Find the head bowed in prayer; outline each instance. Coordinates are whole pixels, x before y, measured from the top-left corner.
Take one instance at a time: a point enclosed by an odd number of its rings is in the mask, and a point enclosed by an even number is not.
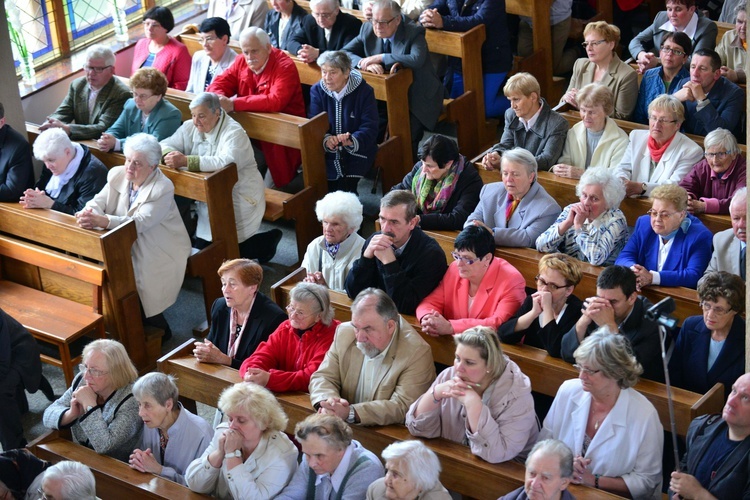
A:
[[[529,499],[559,500],[570,483],[573,473],[573,453],[569,447],[561,441],[554,439],[546,439],[536,443],[527,457],[525,464],[526,469],[524,489]]]
[[[76,153],[74,144],[64,130],[57,128],[51,128],[42,132],[33,143],[33,152],[36,159],[43,162],[53,175],[62,175],[66,170],[70,161],[74,158]]]
[[[413,440],[395,442],[387,446],[380,455],[385,461],[386,473],[385,480],[386,498],[417,498],[423,493],[435,489],[439,484],[439,477],[441,470],[441,465],[437,456],[421,441]]]
[[[258,73],[264,68],[269,58],[272,48],[269,35],[262,29],[254,26],[251,26],[244,29],[240,34],[239,41],[242,52],[248,66],[253,72]]]
[[[380,289],[371,287],[363,290],[357,295],[351,305],[352,319],[351,323],[354,328],[357,346],[367,357],[372,358],[381,353],[390,343],[399,323],[400,317],[396,305],[388,294]]]
[[[333,474],[339,465],[352,441],[352,430],[342,419],[335,415],[325,414],[312,414],[295,426],[295,435],[302,448],[302,452],[307,460],[307,464],[317,475]]]
[[[478,325],[452,337],[456,346],[456,358],[454,364],[458,376],[468,383],[480,386],[484,389],[504,373],[507,363],[495,331],[491,328]],[[477,356],[484,363],[463,364],[465,360]]]
[[[333,320],[335,312],[331,306],[327,288],[321,285],[307,282],[298,282],[290,292],[290,303],[287,309],[292,326],[300,330],[305,330],[310,328],[319,321],[328,327]]]
[[[286,427],[288,419],[280,405],[272,393],[263,387],[253,383],[241,382],[227,388],[222,393],[218,402],[219,409],[230,417],[230,421],[238,415],[242,415],[252,420],[262,435],[268,435],[274,432],[283,431]]]
[[[43,498],[59,500],[97,500],[95,478],[89,467],[81,463],[72,461],[61,461],[47,469],[44,474],[42,485]]]

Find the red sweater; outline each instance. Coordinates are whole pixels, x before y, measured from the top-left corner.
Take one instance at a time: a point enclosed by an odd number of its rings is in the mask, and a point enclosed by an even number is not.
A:
[[[267,341],[261,343],[252,355],[243,362],[240,368],[240,376],[243,377],[249,368],[258,368],[269,372],[270,376],[266,388],[273,392],[307,391],[311,375],[318,369],[332,343],[336,329],[341,322],[333,320],[330,326],[326,326],[319,322],[300,337],[287,319],[270,336]]]
[[[188,50],[185,45],[170,36],[168,43],[156,55],[152,67],[159,70],[164,73],[168,81],[168,87],[180,90],[185,90],[189,79],[191,69],[192,59]],[[131,74],[140,69],[143,64],[149,56],[149,38],[143,38],[137,42],[134,52],[131,70]]]

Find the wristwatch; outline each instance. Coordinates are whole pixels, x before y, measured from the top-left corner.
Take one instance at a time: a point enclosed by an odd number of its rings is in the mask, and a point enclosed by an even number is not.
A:
[[[356,416],[354,408],[350,406],[349,414],[346,420],[346,422],[352,424],[356,423]]]
[[[95,407],[91,405],[90,405],[86,407],[86,411],[87,413],[92,411]]]
[[[237,450],[225,454],[224,458],[227,459],[236,457],[237,458],[241,458],[242,454],[240,449],[237,449]]]
[[[641,184],[642,188],[641,196],[642,195],[644,195],[646,193],[647,189],[647,185],[645,182]]]

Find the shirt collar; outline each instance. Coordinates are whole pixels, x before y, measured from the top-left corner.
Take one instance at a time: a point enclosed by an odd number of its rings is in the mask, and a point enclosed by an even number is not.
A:
[[[519,117],[519,121],[523,124],[527,131],[531,129],[535,124],[537,122],[543,107],[541,100],[539,101],[540,107],[536,113],[528,120],[528,122],[524,119]]]
[[[355,445],[352,441],[347,448],[338,466],[332,474],[327,473],[322,475],[317,475],[315,485],[318,486],[323,478],[329,477],[333,488],[337,493],[341,486],[342,482],[348,471]]]
[[[685,34],[689,36],[692,41],[694,41],[697,29],[698,22],[699,18],[697,13],[694,13],[691,19],[688,24],[683,31]],[[660,30],[673,32],[676,31],[675,28],[669,20],[659,27]]]

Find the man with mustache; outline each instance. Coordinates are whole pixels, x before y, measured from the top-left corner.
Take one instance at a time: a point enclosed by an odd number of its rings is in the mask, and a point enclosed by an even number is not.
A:
[[[746,227],[747,211],[746,207],[747,197],[747,187],[742,187],[736,191],[732,197],[729,210],[732,228],[720,232],[714,235],[713,242],[713,253],[706,273],[717,271],[726,271],[737,275],[745,279],[746,245]]]
[[[337,415],[351,424],[376,425],[403,424],[408,407],[427,390],[436,376],[431,348],[411,326],[400,316],[392,299],[382,289],[368,288],[358,294],[351,306],[352,320],[339,326],[331,346],[318,370],[311,377],[309,388],[311,402],[319,413]]]

